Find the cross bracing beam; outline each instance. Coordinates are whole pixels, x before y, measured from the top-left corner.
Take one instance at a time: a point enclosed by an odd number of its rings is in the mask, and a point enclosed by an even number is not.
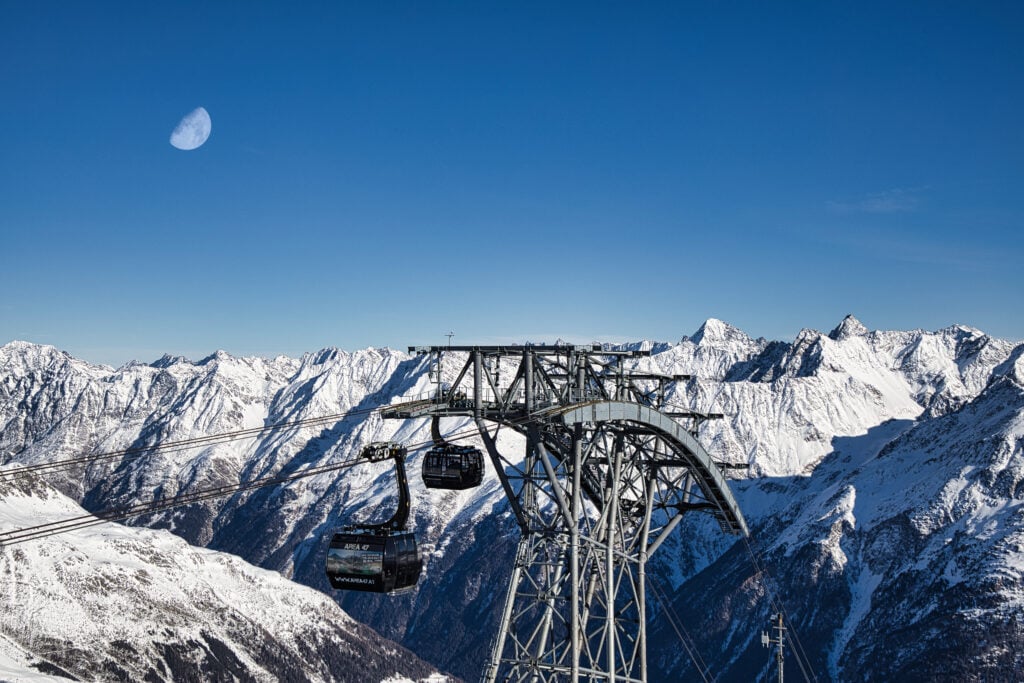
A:
[[[646,642],[646,562],[689,513],[713,513],[725,532],[747,534],[747,527],[723,476],[695,436],[700,423],[719,415],[690,411],[663,412],[667,387],[691,379],[688,375],[665,375],[629,369],[629,360],[650,354],[637,351],[604,351],[599,346],[529,345],[485,347],[413,347],[409,350],[433,356],[436,391],[431,398],[383,408],[384,417],[399,418],[456,416],[473,418],[522,532],[497,635],[485,676],[485,681],[647,681]],[[512,460],[499,453],[489,426],[512,428],[526,437],[526,457]],[[448,374],[441,371],[443,353],[462,359],[462,367]]]

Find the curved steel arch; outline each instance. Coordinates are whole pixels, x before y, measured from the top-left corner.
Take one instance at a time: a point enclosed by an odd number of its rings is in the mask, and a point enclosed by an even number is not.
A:
[[[544,412],[541,417],[558,421],[566,425],[607,422],[629,422],[645,426],[676,447],[675,450],[683,456],[679,465],[688,467],[694,474],[708,501],[715,505],[715,514],[725,530],[749,536],[749,531],[739,507],[727,485],[726,480],[707,452],[697,439],[673,419],[654,409],[640,404],[615,401],[596,401],[559,407]]]

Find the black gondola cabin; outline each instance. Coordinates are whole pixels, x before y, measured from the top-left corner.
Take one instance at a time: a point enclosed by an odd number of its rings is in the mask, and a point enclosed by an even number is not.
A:
[[[481,485],[483,474],[483,458],[480,450],[471,446],[461,446],[450,444],[442,444],[433,447],[424,455],[422,469],[422,479],[427,488],[460,490]]]
[[[399,500],[394,514],[385,522],[373,524],[359,524],[347,527],[333,535],[327,553],[325,571],[333,588],[384,593],[394,593],[413,587],[417,582],[423,566],[413,533],[404,531],[410,510],[410,499],[404,462],[408,450],[401,444],[393,442],[375,442],[364,447],[360,456],[371,462],[394,461],[399,494]]]
[[[415,586],[423,566],[413,533],[399,533],[384,535],[371,533],[343,532],[334,534],[329,547],[326,564],[326,572],[333,588],[338,589],[391,593]]]

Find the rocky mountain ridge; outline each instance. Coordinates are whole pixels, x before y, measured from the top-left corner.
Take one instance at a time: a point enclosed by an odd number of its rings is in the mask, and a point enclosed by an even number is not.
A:
[[[1022,347],[961,325],[935,331],[870,331],[851,315],[828,334],[804,329],[792,343],[754,339],[729,324],[712,319],[678,343],[637,342],[653,355],[636,361],[640,369],[697,376],[670,388],[669,404],[727,415],[704,426],[700,437],[715,459],[749,466],[733,489],[753,531],[752,550],[694,514],[652,558],[652,573],[674,609],[700,628],[704,657],[723,680],[760,671],[765,659],[754,639],[771,609],[768,599],[773,590],[784,604],[820,679],[857,680],[883,670],[873,658],[896,641],[864,637],[867,623],[878,634],[928,621],[921,615],[879,600],[907,587],[885,581],[924,581],[913,569],[936,538],[956,556],[967,543],[975,563],[988,568],[953,583],[926,582],[940,615],[961,615],[964,600],[979,598],[1012,607],[1021,583],[1011,540],[1021,527],[1019,487],[990,464],[1002,458],[1012,472],[1022,458],[1015,418],[1024,408],[1020,399]],[[428,392],[430,368],[423,359],[383,348],[348,353],[331,348],[299,359],[239,359],[220,352],[196,363],[173,358],[114,369],[89,366],[54,349],[16,343],[0,347],[0,450],[10,462],[30,463],[293,421],[295,426],[254,435],[251,439],[133,457],[67,474],[53,483],[92,510],[346,460],[369,440],[393,439],[415,444],[430,440],[425,421],[382,421],[374,408]],[[337,594],[347,611],[442,668],[474,680],[485,657],[516,536],[493,475],[479,489],[463,492],[429,491],[413,476],[414,522],[425,556],[426,570],[416,592],[397,598]],[[172,530],[192,543],[226,551],[326,591],[322,568],[326,537],[339,523],[382,513],[395,493],[387,468],[360,467],[136,520]],[[926,534],[911,523],[960,489],[1001,501],[998,537],[959,527],[983,513],[961,502],[935,517],[942,522]],[[665,629],[666,619],[654,619],[651,650],[660,680],[693,675]],[[902,675],[914,680],[914,666],[944,662],[937,641],[924,650],[907,645],[888,659],[903,662]],[[998,610],[964,621],[963,639],[990,625]],[[880,570],[877,555],[884,534],[900,559]],[[1006,636],[973,658],[1006,666],[994,649],[1010,646]],[[920,469],[929,485],[919,488],[913,463],[921,458],[945,464]],[[522,442],[503,432],[499,444],[505,453],[522,452]],[[921,443],[952,444],[938,456],[923,456]],[[980,577],[985,571],[1003,576],[995,593]],[[979,472],[974,488],[961,482],[965,468]],[[983,419],[1001,400],[1005,419]],[[466,428],[455,419],[441,423],[450,434]],[[296,422],[325,416],[332,420],[311,425]],[[753,567],[752,552],[772,578]],[[716,614],[726,630],[705,621]]]

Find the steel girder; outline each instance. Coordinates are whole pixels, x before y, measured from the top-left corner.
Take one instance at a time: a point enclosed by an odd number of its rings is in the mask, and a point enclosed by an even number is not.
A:
[[[499,628],[483,680],[516,682],[581,681],[646,682],[646,562],[689,511],[711,512],[726,532],[747,535],[747,526],[722,474],[696,438],[696,426],[713,414],[673,413],[694,420],[689,430],[661,410],[666,383],[690,377],[629,373],[621,359],[641,352],[615,352],[610,363],[599,359],[609,354],[596,347],[471,347],[450,349],[469,352],[468,360],[447,389],[439,384],[436,398],[387,407],[384,417],[464,416],[473,418],[522,532]],[[513,462],[499,453],[487,425],[497,423],[526,435],[526,458]],[[517,357],[522,359],[506,388],[489,367]],[[658,391],[645,390],[644,382],[658,381]],[[416,352],[442,353],[434,347]]]
[[[515,491],[527,528],[519,544],[505,607],[485,681],[646,681],[646,561],[689,510],[706,510],[716,515],[724,531],[747,534],[746,524],[723,478],[704,449],[690,433],[653,408],[625,402],[603,401],[566,405],[542,412],[527,430],[527,456],[521,469],[502,462],[510,490]],[[484,437],[490,451],[494,442]]]

